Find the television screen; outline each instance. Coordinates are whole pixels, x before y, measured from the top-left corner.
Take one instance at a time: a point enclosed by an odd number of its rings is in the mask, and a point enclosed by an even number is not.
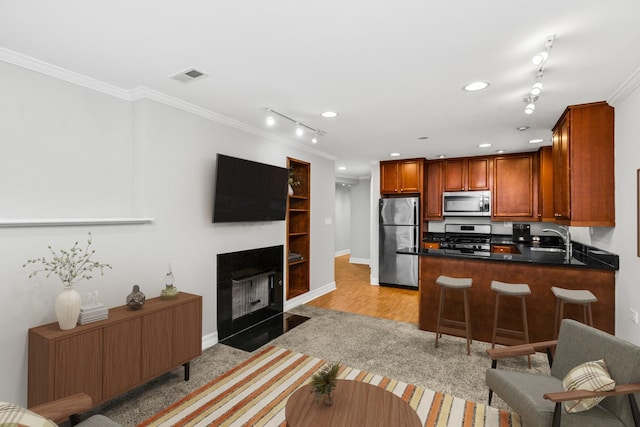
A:
[[[285,168],[218,154],[217,162],[213,222],[279,221],[285,219],[289,171]]]

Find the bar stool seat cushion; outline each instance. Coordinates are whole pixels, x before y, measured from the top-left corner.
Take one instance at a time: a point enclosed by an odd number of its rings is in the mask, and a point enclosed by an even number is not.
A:
[[[436,279],[435,283],[441,286],[449,288],[459,289],[470,288],[472,285],[472,278],[455,278],[447,276],[441,275]]]
[[[552,287],[551,289],[553,293],[557,298],[569,303],[584,304],[598,301],[593,293],[587,290],[573,290],[560,288],[556,287]]]
[[[505,295],[518,296],[522,296],[531,294],[531,290],[527,284],[511,284],[493,280],[491,283],[491,289],[496,292]]]

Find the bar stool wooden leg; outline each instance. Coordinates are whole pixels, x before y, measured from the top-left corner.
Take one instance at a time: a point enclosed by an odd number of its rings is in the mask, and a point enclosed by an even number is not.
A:
[[[592,314],[591,303],[587,303],[589,304],[586,304],[586,307],[588,315],[588,322],[587,324],[592,327],[593,327],[593,321]]]
[[[554,340],[558,338],[558,334],[559,312],[560,300],[556,298],[556,305],[554,318],[553,331],[553,336]]]
[[[499,304],[500,294],[496,292],[496,298],[494,316],[493,328],[492,341],[492,348],[495,348],[495,344],[497,332],[497,324],[498,320]]]
[[[468,299],[468,294],[467,289],[464,289],[464,306],[465,324],[466,332],[467,350],[467,354],[470,355],[470,347],[472,340],[471,330],[470,317],[470,313]]]
[[[440,299],[439,303],[438,316],[436,328],[436,334],[435,347],[438,348],[439,346],[439,338],[441,335],[440,331],[441,321],[443,315],[444,305],[445,294],[445,290],[442,286],[440,289]]]
[[[527,316],[526,305],[526,301],[524,296],[520,296],[521,300],[523,325],[524,339],[526,343],[529,343],[528,325]],[[530,370],[531,366],[531,356],[529,355],[527,357],[528,363],[528,367]]]

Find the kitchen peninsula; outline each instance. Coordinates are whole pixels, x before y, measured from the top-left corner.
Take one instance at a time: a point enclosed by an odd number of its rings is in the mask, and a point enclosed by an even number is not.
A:
[[[530,342],[553,340],[553,327],[556,302],[550,287],[554,286],[569,289],[588,289],[599,299],[592,306],[594,327],[613,334],[615,326],[615,272],[618,268],[618,259],[616,255],[574,242],[573,257],[567,261],[563,252],[555,248],[544,248],[523,244],[513,244],[513,253],[494,253],[482,257],[453,253],[445,249],[407,249],[398,252],[420,256],[419,311],[419,329],[435,332],[440,288],[434,282],[439,275],[473,278],[473,284],[469,291],[471,321],[473,339],[491,342],[495,300],[495,294],[490,288],[492,280],[510,283],[528,283],[532,293],[526,297]],[[505,304],[501,304],[500,325],[505,328],[514,329],[521,327],[521,313],[519,304],[508,304],[505,298]],[[463,321],[462,296],[450,291],[446,296],[446,305],[450,310],[448,317]],[[571,317],[582,321],[582,307],[571,304],[565,306],[565,317]]]

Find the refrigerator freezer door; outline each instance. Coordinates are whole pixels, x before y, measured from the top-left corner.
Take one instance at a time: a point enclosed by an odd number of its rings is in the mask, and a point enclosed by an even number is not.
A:
[[[380,199],[380,225],[419,225],[419,198],[413,197],[407,198],[386,198]]]
[[[408,286],[418,288],[418,265],[419,257],[414,255],[397,254],[396,251],[401,248],[415,247],[415,242],[418,231],[416,226],[380,226],[379,254],[379,283]]]

